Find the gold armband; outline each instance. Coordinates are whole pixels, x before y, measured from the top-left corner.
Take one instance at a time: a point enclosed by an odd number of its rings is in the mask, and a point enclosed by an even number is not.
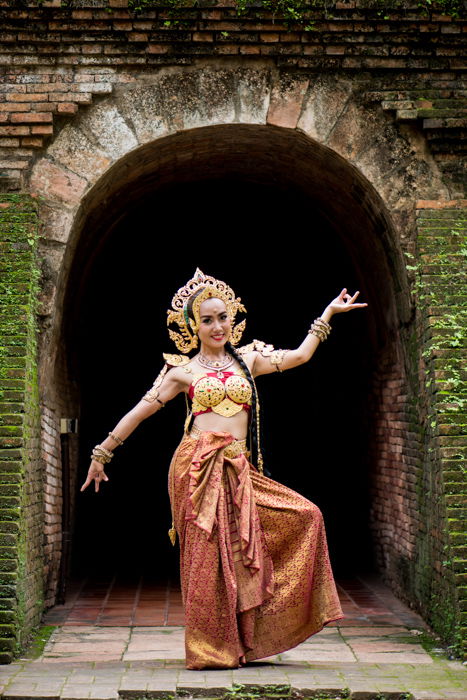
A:
[[[151,389],[143,396],[143,400],[151,403],[157,400],[162,404],[162,401],[158,400],[159,392],[159,388],[161,384],[168,369],[168,365],[166,364],[161,371],[157,377]]]
[[[275,365],[277,371],[281,372],[280,366],[282,363],[286,354],[290,350],[286,349],[278,349],[276,350],[272,344],[266,344],[265,342],[255,339],[249,344],[237,349],[237,353],[243,356],[244,355],[250,352],[255,351],[259,352],[264,357],[270,359],[271,364]]]
[[[275,365],[276,371],[282,372],[282,369],[280,367],[288,350],[278,349],[279,350],[274,350],[270,356],[270,360],[271,364]]]
[[[182,355],[164,353],[163,356],[165,364],[161,371],[154,382],[150,390],[144,395],[142,400],[152,403],[152,402],[157,401],[163,408],[166,403],[159,399],[159,389],[168,370],[173,367],[182,367],[190,362],[190,358]]]

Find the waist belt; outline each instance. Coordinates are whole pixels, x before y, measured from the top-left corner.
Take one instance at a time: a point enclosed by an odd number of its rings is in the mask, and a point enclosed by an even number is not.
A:
[[[224,453],[225,457],[232,459],[244,453],[247,458],[250,454],[247,448],[247,439],[240,440],[234,439],[231,443],[224,448]],[[201,437],[202,433],[208,431],[202,431],[197,427],[193,426],[189,434],[193,438],[197,438]]]

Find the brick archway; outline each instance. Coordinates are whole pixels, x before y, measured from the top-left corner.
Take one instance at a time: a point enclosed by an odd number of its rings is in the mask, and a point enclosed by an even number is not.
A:
[[[322,78],[314,83],[264,67],[209,71],[202,69],[172,69],[162,72],[150,83],[132,84],[97,102],[63,129],[33,168],[29,187],[40,197],[45,273],[41,294],[42,346],[40,357],[43,418],[49,437],[48,489],[60,473],[53,461],[60,455],[57,417],[78,415],[78,387],[74,385],[61,344],[67,295],[101,242],[118,224],[122,203],[130,207],[153,190],[170,184],[222,177],[226,172],[261,185],[274,181],[279,188],[293,188],[308,197],[323,224],[338,237],[349,255],[366,297],[372,299],[374,313],[367,332],[377,360],[371,374],[372,416],[368,458],[372,465],[372,503],[369,522],[375,541],[375,561],[398,593],[407,598],[413,596],[413,569],[418,545],[412,534],[418,526],[416,485],[407,476],[417,460],[417,437],[411,430],[413,388],[407,382],[406,369],[409,364],[407,336],[412,312],[402,252],[413,247],[414,200],[444,193],[435,164],[378,111],[360,108],[349,83]],[[60,513],[53,509],[46,514],[47,539],[48,605],[54,602],[62,543],[56,531]]]
[[[97,161],[103,157],[99,148],[89,152],[89,158],[83,164],[96,183],[81,193],[70,171],[58,173],[58,154],[64,160],[67,127],[50,149],[50,155],[36,165],[31,183],[48,200],[44,207],[52,236],[65,237],[68,227],[68,238],[57,284],[46,286],[51,304],[51,323],[43,338],[48,351],[42,353],[41,364],[44,410],[46,414],[78,415],[79,391],[74,391],[75,375],[69,373],[69,358],[61,343],[62,311],[79,298],[79,289],[100,247],[118,224],[126,208],[134,207],[151,192],[177,184],[219,179],[226,175],[266,187],[271,182],[282,191],[293,189],[308,199],[316,217],[340,242],[353,266],[362,292],[372,300],[372,319],[366,329],[375,359],[373,393],[383,417],[404,391],[404,362],[397,331],[402,321],[410,316],[410,306],[400,248],[392,219],[379,194],[358,169],[333,150],[308,137],[302,130],[271,124],[230,123],[196,127],[161,137],[130,149],[96,179]],[[373,508],[373,534],[376,542],[388,524],[387,513],[377,505],[387,499],[385,477],[378,481],[391,460],[389,472],[396,474],[402,463],[395,452],[382,465],[382,472],[373,471],[377,493]],[[49,601],[53,602],[61,546],[56,539],[49,560]],[[412,516],[403,500],[396,514],[389,515],[389,521],[403,517],[408,531],[412,527]],[[384,557],[391,557],[391,544],[379,546],[374,556],[384,569]],[[401,422],[396,437],[385,435],[384,439],[391,453],[404,427]],[[76,141],[68,141],[69,157],[76,157]],[[93,136],[96,141],[113,132],[109,123],[104,122],[106,134]],[[409,539],[401,538],[396,547],[406,548]],[[377,453],[379,436],[371,441]],[[393,382],[389,392],[381,388]],[[375,423],[372,428],[375,435],[379,432]],[[86,130],[82,124],[74,129]],[[50,513],[51,521],[58,516]]]
[[[79,307],[95,263],[109,254],[109,241],[122,227],[121,221],[132,211],[138,211],[149,198],[159,197],[166,205],[169,189],[226,181],[235,189],[235,183],[248,183],[251,188],[272,187],[279,199],[292,190],[306,201],[313,220],[309,227],[311,237],[334,237],[346,258],[347,270],[353,267],[355,282],[372,304],[371,318],[365,326],[365,356],[369,355],[365,383],[371,385],[371,377],[383,355],[392,372],[389,379],[400,378],[402,387],[404,370],[401,352],[396,352],[399,317],[408,307],[395,292],[393,286],[403,289],[404,271],[400,264],[389,217],[378,195],[356,170],[339,156],[300,133],[278,127],[247,125],[219,125],[190,130],[161,139],[138,149],[116,165],[86,200],[87,217],[74,251],[72,271],[64,307],[67,311],[67,328],[80,323],[83,312]],[[254,254],[254,229],[234,245],[241,260],[248,249],[249,273],[255,275],[255,286],[240,277],[236,286],[241,286],[243,295],[273,286],[283,277],[292,298],[305,300],[307,288],[311,299],[320,293],[319,285],[306,278],[311,271],[319,277],[325,267],[316,263],[308,270],[300,267],[300,259],[307,247],[306,235],[298,236],[297,249],[288,240],[293,231],[283,230],[280,256],[268,255],[272,278],[268,280],[260,253]],[[159,250],[170,272],[163,273],[159,264],[150,289],[141,284],[133,304],[153,293],[156,309],[171,288],[184,278],[179,270],[187,267],[182,255],[175,255],[178,264],[171,261],[169,250],[185,247],[190,239],[181,237],[178,228],[167,234],[165,227],[169,222],[154,204],[156,215],[147,235],[156,239],[155,247],[141,255],[157,258]],[[221,272],[234,284],[238,271],[226,261],[216,260]],[[319,253],[322,242],[317,240],[312,245],[317,260],[326,259],[332,264],[332,252]],[[149,332],[150,345],[168,350],[165,334],[160,338]],[[269,317],[275,338],[265,337],[276,343],[285,343],[285,337],[278,332],[274,317]],[[387,393],[384,412],[400,393],[398,388]],[[76,343],[66,335],[68,365]],[[231,210],[226,197],[226,215],[231,218],[238,203],[234,196]],[[148,308],[146,316],[163,319],[164,307],[154,312]],[[147,364],[155,370],[160,360],[147,357]],[[357,461],[360,470],[368,467],[366,456]],[[130,333],[134,338],[140,332],[137,325]],[[201,199],[207,214],[206,191]],[[378,491],[384,501],[383,486],[379,483]],[[260,303],[256,307],[255,317],[262,313]],[[411,527],[408,512],[405,516],[407,529]],[[298,329],[303,320],[289,311],[296,318]],[[185,277],[190,273],[193,262],[189,262]],[[367,487],[367,476],[359,475]],[[144,330],[144,313],[139,327]],[[331,272],[335,285],[337,272]],[[367,531],[369,516],[365,507]],[[388,377],[376,379],[378,385]],[[119,345],[115,337],[112,346]],[[369,402],[367,396],[360,401]]]
[[[414,222],[413,200],[433,197],[444,191],[436,165],[418,145],[409,138],[403,138],[397,128],[377,109],[360,108],[350,81],[321,77],[314,82],[269,68],[244,68],[217,70],[182,68],[162,70],[149,84],[146,78],[117,88],[113,95],[95,103],[64,127],[32,169],[29,189],[40,197],[45,236],[50,243],[44,250],[49,281],[42,296],[42,312],[57,330],[60,326],[60,310],[69,266],[85,220],[99,204],[115,196],[117,183],[136,181],[158,166],[154,144],[159,144],[163,154],[165,140],[193,130],[222,125],[263,126],[271,135],[276,128],[295,136],[294,143],[320,144],[340,168],[339,162],[354,168],[356,195],[366,207],[366,199],[375,197],[382,201],[374,208],[391,215],[392,223],[382,222],[381,230],[397,230],[393,237],[396,244],[382,243],[388,250],[393,247],[394,267],[403,270],[400,250],[395,253],[403,239],[408,239]],[[402,278],[394,284],[402,304],[406,304],[405,283]],[[408,317],[406,308],[401,317]]]

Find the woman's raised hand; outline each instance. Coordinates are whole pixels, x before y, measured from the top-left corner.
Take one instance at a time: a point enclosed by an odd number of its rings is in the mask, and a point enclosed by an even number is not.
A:
[[[103,464],[92,459],[88,472],[86,480],[83,484],[80,490],[81,492],[89,486],[94,479],[95,485],[95,492],[99,492],[99,486],[101,481],[108,481],[109,479],[105,473]]]
[[[329,307],[333,313],[337,313],[344,312],[357,308],[363,308],[369,305],[366,303],[354,303],[359,294],[359,290],[352,296],[347,293],[347,289],[345,287],[338,296],[330,302]]]

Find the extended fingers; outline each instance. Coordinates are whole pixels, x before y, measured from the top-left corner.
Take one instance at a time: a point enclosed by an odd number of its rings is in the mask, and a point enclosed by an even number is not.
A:
[[[95,486],[95,492],[99,492],[99,485],[101,481],[102,480],[107,481],[109,480],[106,474],[102,471],[103,472],[99,472],[94,476]]]
[[[95,485],[95,492],[99,491],[99,484],[101,480],[108,481],[109,479],[103,470],[102,472],[97,472],[88,476],[81,488],[80,491],[84,491],[90,484],[94,479]]]

